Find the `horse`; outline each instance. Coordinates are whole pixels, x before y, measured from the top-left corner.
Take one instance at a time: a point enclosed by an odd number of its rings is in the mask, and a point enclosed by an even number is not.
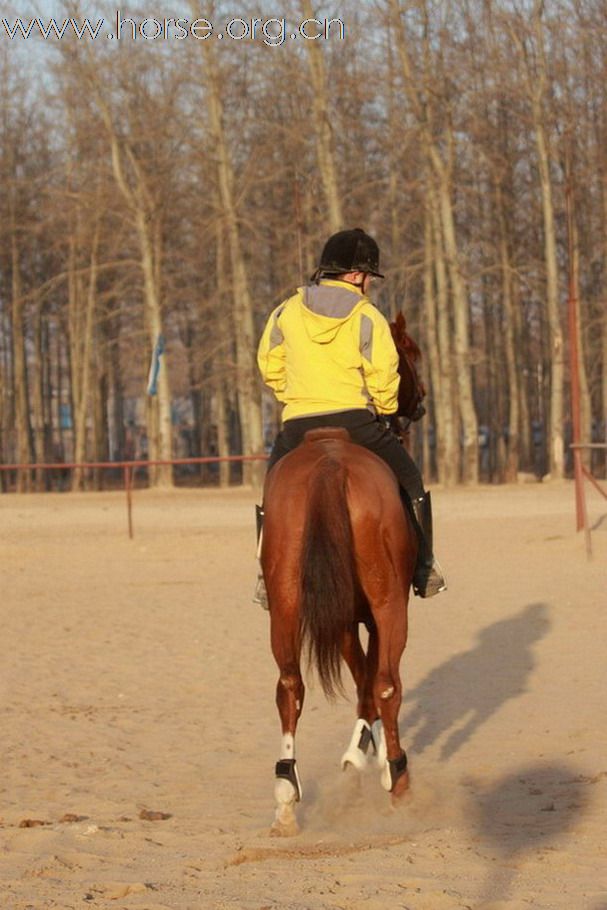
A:
[[[307,432],[303,442],[279,461],[267,475],[264,491],[265,518],[260,557],[269,601],[271,649],[280,673],[275,696],[282,729],[280,757],[275,767],[276,812],[270,833],[286,837],[298,833],[295,805],[302,799],[302,787],[295,756],[295,736],[306,693],[300,666],[302,652],[315,667],[324,693],[330,698],[343,691],[341,667],[342,657],[354,678],[357,694],[357,717],[351,740],[341,759],[341,767],[364,771],[373,752],[380,771],[380,782],[397,803],[410,787],[407,756],[399,741],[398,716],[402,693],[399,666],[407,641],[409,593],[417,557],[418,539],[400,496],[398,482],[389,467],[374,453],[352,442],[345,428],[326,427]],[[401,323],[397,328],[403,344],[398,346],[401,378],[410,376]],[[421,402],[408,395],[406,417],[410,420]],[[369,631],[366,654],[359,636],[360,623]],[[413,363],[413,375],[419,380]]]

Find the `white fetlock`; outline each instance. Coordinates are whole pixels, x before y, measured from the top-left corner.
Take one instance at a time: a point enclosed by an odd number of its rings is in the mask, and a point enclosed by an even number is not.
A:
[[[373,740],[373,736],[371,728],[367,722],[360,717],[356,722],[351,740],[347,749],[342,756],[341,761],[341,768],[345,771],[348,765],[351,765],[357,770],[361,772],[365,770],[368,764],[368,758],[367,751]]]

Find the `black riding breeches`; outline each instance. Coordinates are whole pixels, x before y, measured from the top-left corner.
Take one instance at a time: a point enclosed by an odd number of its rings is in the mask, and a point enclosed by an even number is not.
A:
[[[268,470],[280,459],[299,444],[307,431],[325,426],[342,427],[348,430],[352,441],[372,451],[388,464],[396,476],[401,486],[412,501],[424,496],[422,477],[414,461],[395,435],[369,411],[365,409],[357,409],[348,411],[297,418],[286,421],[282,430],[276,438],[268,464]]]

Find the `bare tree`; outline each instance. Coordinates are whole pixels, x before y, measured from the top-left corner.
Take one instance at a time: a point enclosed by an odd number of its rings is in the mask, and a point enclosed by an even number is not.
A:
[[[255,331],[252,300],[250,294],[246,263],[242,247],[240,226],[236,203],[236,181],[224,125],[224,115],[221,93],[221,64],[211,43],[205,42],[200,53],[200,66],[208,105],[209,127],[214,150],[218,189],[227,239],[232,279],[232,329],[238,370],[236,380],[243,455],[256,455],[262,451],[262,426],[260,393],[255,364]],[[251,483],[255,477],[259,477],[259,470],[255,463],[247,463],[243,473],[247,482]]]

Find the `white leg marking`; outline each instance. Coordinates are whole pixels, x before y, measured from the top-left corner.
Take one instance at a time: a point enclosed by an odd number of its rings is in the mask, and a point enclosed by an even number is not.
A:
[[[283,759],[295,759],[295,746],[294,735],[287,733],[282,735],[280,758]]]

